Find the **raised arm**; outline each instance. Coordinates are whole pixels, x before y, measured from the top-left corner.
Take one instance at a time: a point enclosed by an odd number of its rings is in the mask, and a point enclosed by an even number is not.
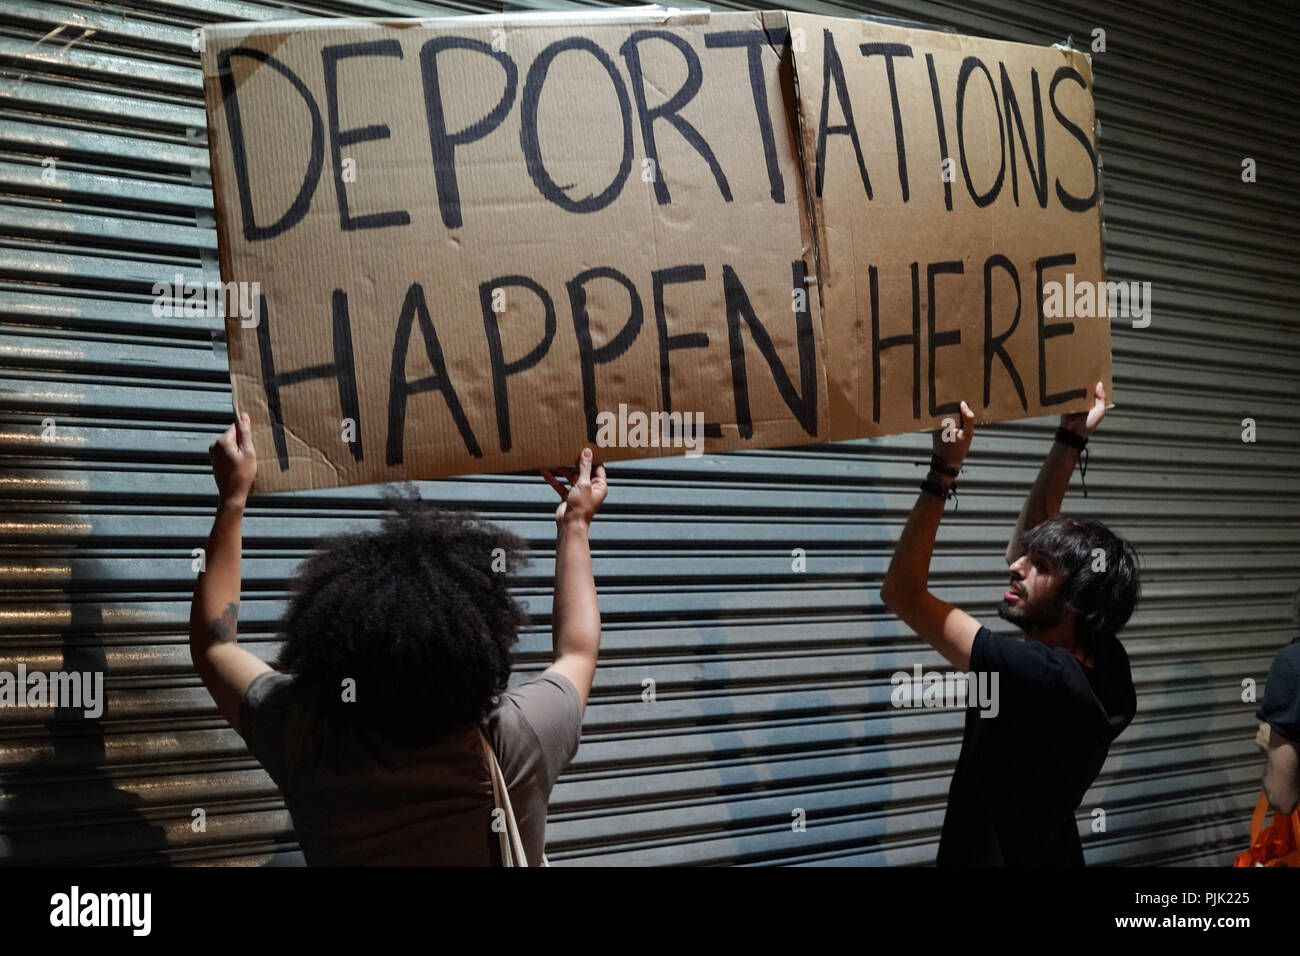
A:
[[[238,731],[240,704],[245,691],[255,676],[271,668],[259,658],[236,645],[241,576],[242,520],[248,494],[257,468],[247,415],[243,415],[211,446],[210,453],[219,494],[219,502],[192,601],[189,629],[191,659],[222,716]]]
[[[585,707],[596,668],[600,635],[600,616],[588,535],[591,521],[606,497],[608,489],[604,465],[593,467],[592,450],[584,447],[576,470],[572,468],[556,469],[571,483],[568,488],[547,469],[541,473],[563,499],[556,511],[557,532],[555,582],[552,617],[554,662],[548,670],[563,674],[574,684]]]
[[[1017,523],[1004,555],[1009,566],[1023,554],[1022,540],[1025,534],[1041,523],[1059,514],[1061,504],[1069,483],[1078,455],[1075,449],[1059,441],[1054,440],[1037,477],[1022,507]],[[1106,399],[1104,385],[1099,381],[1094,389],[1095,403],[1090,411],[1061,415],[1060,426],[1086,439],[1096,428],[1106,413]]]
[[[933,491],[922,490],[898,541],[880,592],[882,601],[905,623],[956,667],[968,671],[975,636],[980,628],[978,622],[963,610],[934,596],[928,589],[928,575],[934,544],[944,505],[944,498]],[[934,455],[947,470],[959,473],[973,436],[974,414],[963,400],[961,404],[962,427],[935,431],[933,445]],[[931,470],[926,484],[944,494],[955,479],[941,470]]]

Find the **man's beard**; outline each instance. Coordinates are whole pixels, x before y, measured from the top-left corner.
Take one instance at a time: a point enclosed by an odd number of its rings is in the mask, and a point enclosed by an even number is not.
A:
[[[1060,622],[1065,612],[1065,602],[1059,592],[1050,601],[1030,607],[1025,598],[1014,604],[1003,598],[996,609],[999,616],[1027,633],[1046,627],[1050,627]]]

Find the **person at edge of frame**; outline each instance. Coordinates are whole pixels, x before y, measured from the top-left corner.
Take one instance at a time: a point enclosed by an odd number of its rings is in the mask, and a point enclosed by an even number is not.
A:
[[[1300,686],[1300,634],[1276,653],[1267,676],[1264,695],[1256,715],[1260,723],[1256,741],[1266,753],[1266,767],[1262,784],[1272,809],[1285,817],[1293,814],[1300,805]],[[1292,609],[1296,626],[1300,629],[1300,589],[1293,598]]]
[[[518,630],[528,619],[508,590],[513,574],[528,564],[523,540],[469,512],[444,511],[421,500],[413,488],[384,495],[388,509],[378,530],[325,538],[297,571],[283,625],[284,643],[274,668],[236,643],[241,584],[242,520],[257,465],[248,417],[243,414],[210,448],[219,502],[192,605],[189,638],[193,663],[219,710],[281,790],[307,865],[501,865],[503,854],[485,737],[501,768],[525,853],[519,864],[544,864],[545,826],[550,790],[577,750],[585,707],[596,667],[601,624],[587,532],[608,491],[605,471],[584,448],[576,467],[557,469],[568,485],[546,469],[542,474],[558,493],[552,665],[507,691]]]
[[[1098,520],[1058,514],[1077,458],[1106,412],[1105,388],[1097,382],[1091,411],[1062,415],[1056,436],[1024,505],[1006,551],[1010,581],[996,612],[1024,632],[1025,640],[994,634],[968,613],[929,592],[929,569],[939,521],[971,444],[975,414],[962,402],[960,427],[935,431],[930,471],[899,540],[881,589],[881,599],[895,614],[958,670],[969,673],[963,741],[950,787],[937,857],[938,866],[1082,866],[1085,858],[1074,813],[1100,771],[1111,744],[1136,715],[1136,698],[1128,657],[1117,636],[1135,609],[1140,592],[1138,555],[1130,544]],[[971,706],[969,692],[982,676],[997,698],[990,707]]]

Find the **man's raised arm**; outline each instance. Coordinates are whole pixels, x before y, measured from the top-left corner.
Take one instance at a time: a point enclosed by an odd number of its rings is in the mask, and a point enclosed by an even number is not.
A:
[[[1039,524],[1059,514],[1060,508],[1078,457],[1078,450],[1055,438],[1037,477],[1023,505],[1014,531],[1005,552],[1006,562],[1010,565],[1023,555],[1023,536]],[[1106,399],[1104,385],[1099,381],[1095,387],[1095,402],[1091,411],[1061,415],[1060,427],[1086,441],[1106,414]]]
[[[901,534],[880,590],[882,602],[901,620],[960,670],[969,670],[971,651],[980,625],[971,615],[932,594],[928,586],[928,576],[934,544],[946,497],[969,449],[973,435],[974,415],[964,400],[961,404],[961,423],[934,432],[932,469],[922,486],[922,490]]]

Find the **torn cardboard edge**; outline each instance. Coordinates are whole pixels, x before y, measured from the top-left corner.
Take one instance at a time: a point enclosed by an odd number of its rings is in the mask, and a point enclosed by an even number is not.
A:
[[[221,43],[232,40],[241,42],[251,36],[279,35],[281,43],[303,32],[355,29],[393,29],[512,26],[521,28],[613,25],[626,24],[707,23],[713,12],[705,7],[666,7],[650,4],[641,6],[585,10],[531,11],[408,18],[292,18],[224,23],[202,27],[205,43],[210,39]],[[216,77],[216,70],[203,59],[201,63],[204,77]]]

